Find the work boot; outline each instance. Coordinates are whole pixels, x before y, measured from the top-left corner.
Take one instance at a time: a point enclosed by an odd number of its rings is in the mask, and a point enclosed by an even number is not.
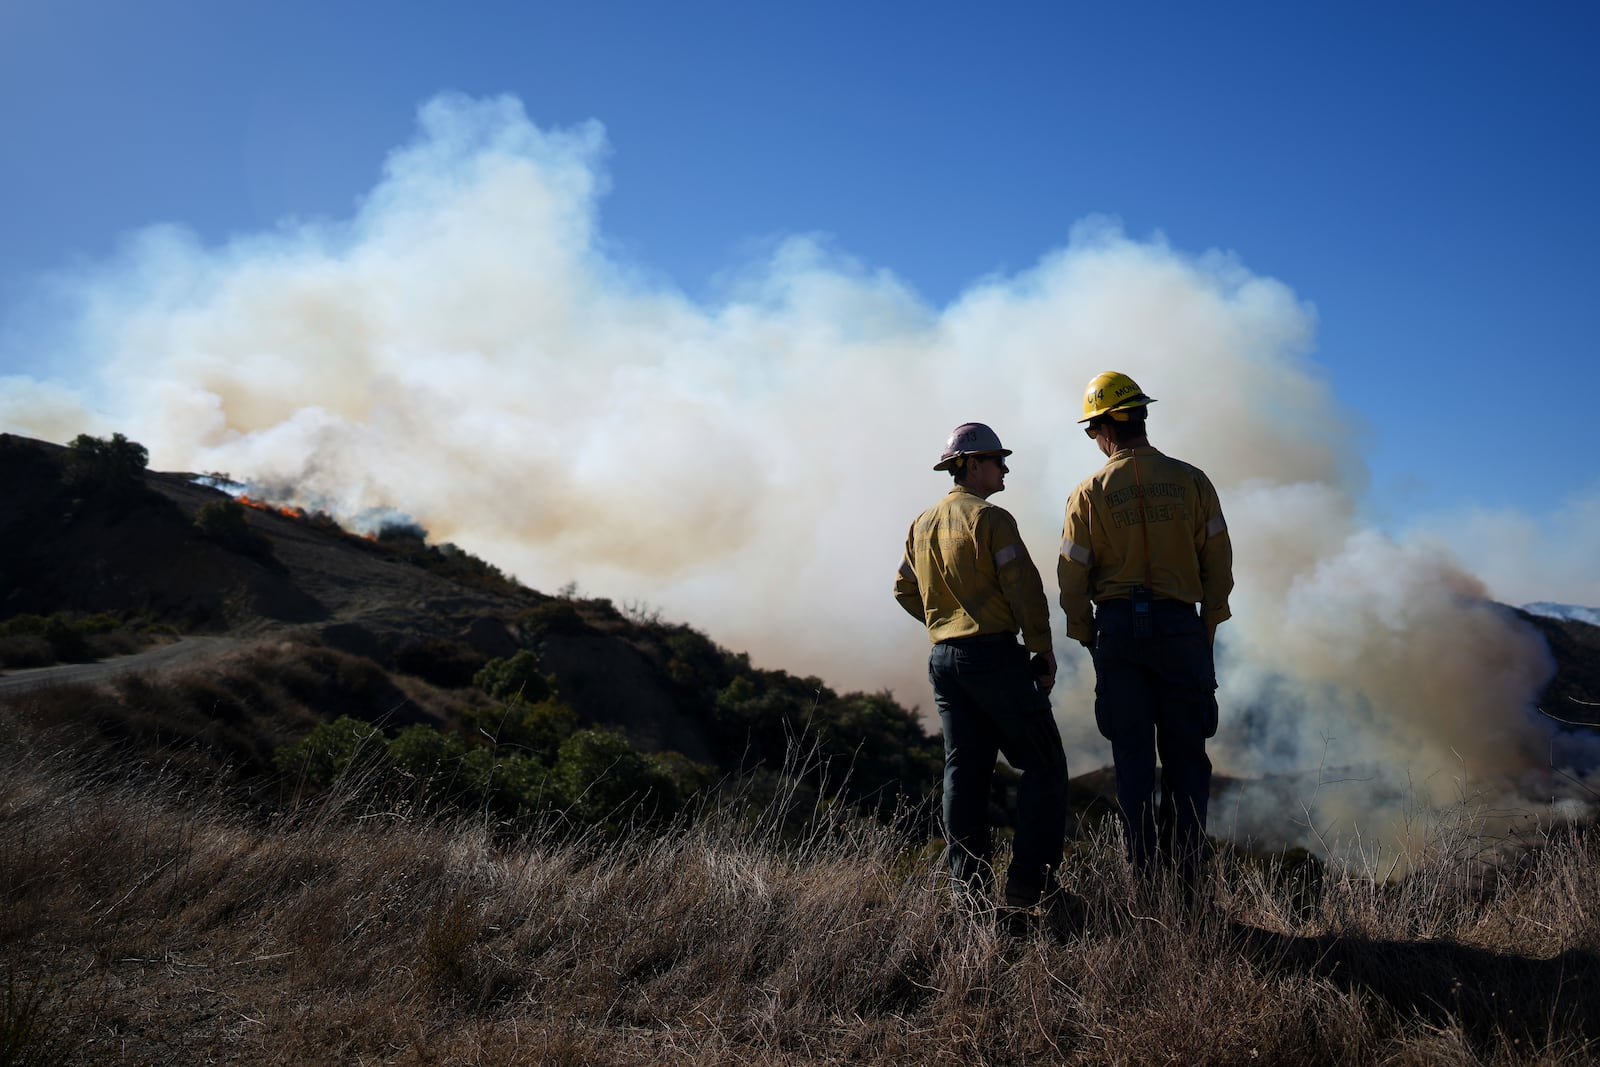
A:
[[[1082,933],[1088,926],[1089,904],[1083,897],[1059,886],[1041,901],[1041,907],[1046,925],[1056,936],[1064,939]]]
[[[1036,923],[1041,924],[1058,937],[1066,938],[1082,931],[1086,925],[1088,910],[1087,902],[1080,896],[1060,886],[1052,876],[1044,886],[1037,888],[1008,879],[1004,896],[1009,922],[1014,929]]]
[[[950,878],[948,885],[949,898],[958,910],[979,913],[992,912],[995,907],[993,886],[991,880],[980,876],[965,880]]]
[[[1004,891],[1003,900],[1006,907],[1021,910],[1029,910],[1039,907],[1045,899],[1058,891],[1059,887],[1053,871],[1046,870],[1042,879],[1035,880],[1022,877],[1014,870],[1007,875]]]

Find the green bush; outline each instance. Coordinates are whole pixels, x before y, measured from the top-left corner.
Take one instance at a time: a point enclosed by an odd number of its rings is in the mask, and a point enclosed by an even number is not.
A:
[[[392,659],[395,670],[421,678],[433,685],[452,689],[470,686],[484,666],[484,656],[463,642],[442,638],[423,638],[406,642],[394,651]]]
[[[249,522],[244,506],[230,499],[207,502],[198,509],[194,521],[195,527],[203,534],[215,540],[226,541],[241,538],[249,532]]]
[[[112,493],[143,488],[143,474],[148,464],[148,452],[141,444],[129,440],[120,433],[114,433],[110,439],[103,439],[84,434],[78,435],[68,446],[63,462],[63,481],[71,488]]]
[[[601,727],[574,732],[562,745],[553,776],[556,787],[571,798],[570,812],[578,822],[616,833],[638,817],[651,822],[666,821],[677,813],[684,799],[672,772],[655,758],[638,751],[622,734]]]
[[[208,540],[239,553],[259,557],[271,557],[273,553],[271,541],[251,526],[246,507],[233,499],[207,502],[197,510],[193,525]]]
[[[578,729],[578,717],[571,708],[553,699],[542,700],[536,703],[514,696],[502,704],[474,709],[467,716],[469,724],[482,736],[496,744],[522,750],[548,763],[555,761],[563,742]]]
[[[51,665],[59,662],[53,647],[40,635],[18,635],[14,636],[0,636],[0,669],[24,669]]]
[[[703,634],[686,625],[673,628],[662,640],[664,668],[670,679],[696,700],[709,701],[738,674],[750,672],[748,655],[730,653],[718,646]]]
[[[319,724],[304,740],[282,747],[273,758],[278,769],[309,788],[324,788],[354,771],[375,771],[381,776],[389,770],[386,743],[380,730],[368,723],[344,715],[331,722]]]
[[[463,760],[470,748],[467,742],[424,724],[417,724],[405,728],[387,743],[387,756],[397,773],[410,787],[414,795],[427,800],[444,803],[460,797],[467,784],[463,779]]]
[[[555,694],[555,676],[542,672],[539,654],[524,648],[508,658],[495,658],[486,663],[474,678],[474,682],[489,698],[506,701],[516,696],[530,703],[542,702]]]
[[[321,789],[343,780],[375,797],[405,797],[426,807],[477,810],[514,821],[560,814],[565,825],[578,833],[595,828],[609,834],[637,822],[662,822],[676,815],[690,796],[712,783],[713,771],[676,753],[653,755],[640,752],[621,734],[605,729],[576,730],[573,712],[555,701],[532,706],[516,700],[504,712],[527,744],[490,743],[483,733],[452,735],[425,724],[411,725],[386,742],[378,728],[347,716],[318,726],[305,739],[280,749],[273,759],[278,769],[304,788]]]
[[[414,799],[431,808],[450,806],[485,810],[501,817],[516,819],[563,807],[561,799],[551,788],[548,764],[525,754],[501,750],[448,735],[430,726],[419,724],[404,729],[388,742],[387,758],[398,779],[388,785],[401,787]]]
[[[8,643],[0,653],[5,665],[15,667],[44,665],[48,663],[81,661],[96,658],[91,639],[117,630],[125,624],[115,616],[104,613],[57,612],[47,616],[24,614],[0,622],[0,638],[40,638],[48,645],[47,658],[40,659],[36,641]]]
[[[536,641],[550,635],[575,635],[591,632],[570,601],[562,599],[549,599],[523,613],[514,622],[527,641]]]
[[[526,591],[521,585],[493,565],[449,542],[437,546],[426,543],[426,530],[413,523],[390,523],[383,526],[371,537],[371,541],[408,562],[455,581],[481,588],[504,593],[521,593]]]
[[[912,712],[900,706],[888,693],[838,695],[815,677],[799,678],[783,672],[744,668],[717,694],[710,710],[714,742],[725,753],[742,753],[746,766],[780,767],[799,745],[805,752],[803,775],[826,796],[842,795],[862,810],[886,816],[907,801],[919,803],[938,789],[943,767],[942,742],[928,736]]]
[[[46,616],[21,614],[0,622],[0,636],[44,635],[62,628],[68,628],[83,636],[109,633],[125,624],[115,615],[104,613],[84,613],[65,611]]]

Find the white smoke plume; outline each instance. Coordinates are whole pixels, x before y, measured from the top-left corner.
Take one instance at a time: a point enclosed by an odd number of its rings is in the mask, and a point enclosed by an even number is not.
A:
[[[58,335],[26,339],[49,353],[60,379],[5,378],[0,426],[53,439],[117,429],[149,446],[153,465],[291,485],[345,515],[391,506],[541,589],[575,580],[586,593],[647,602],[771,666],[819,675],[835,687],[881,689],[928,709],[924,633],[893,604],[889,589],[910,520],[949,484],[930,469],[950,427],[967,420],[989,421],[1016,452],[1003,504],[1017,515],[1050,592],[1063,504],[1071,488],[1102,461],[1075,424],[1083,382],[1105,368],[1128,371],[1154,396],[1152,443],[1207,469],[1221,490],[1237,550],[1236,620],[1223,628],[1219,769],[1250,776],[1338,768],[1411,788],[1325,787],[1297,797],[1306,823],[1236,805],[1216,818],[1277,839],[1314,836],[1360,812],[1370,821],[1397,794],[1431,806],[1461,791],[1530,805],[1548,798],[1547,733],[1527,708],[1550,668],[1538,639],[1481,601],[1485,588],[1435,547],[1396,543],[1362,526],[1356,508],[1366,475],[1347,445],[1352,424],[1311,358],[1316,315],[1286,287],[1221,254],[1190,256],[1091,219],[1025,274],[982,280],[946,308],[931,307],[891,274],[869,270],[802,236],[737,271],[717,300],[699,303],[609,254],[598,222],[607,144],[598,124],[552,132],[532,125],[518,100],[442,96],[423,106],[416,138],[390,155],[378,183],[349,221],[292,224],[212,248],[170,225],[138,233],[118,259],[67,286],[69,315]],[[1076,773],[1109,761],[1091,723],[1092,669],[1062,634],[1063,679],[1055,702]]]
[[[1432,516],[1414,523],[1413,536],[1419,541],[1445,546],[1488,585],[1500,600],[1517,604],[1553,598],[1572,604],[1600,607],[1600,501],[1600,476],[1592,486],[1581,488],[1542,514],[1478,507],[1445,516]]]

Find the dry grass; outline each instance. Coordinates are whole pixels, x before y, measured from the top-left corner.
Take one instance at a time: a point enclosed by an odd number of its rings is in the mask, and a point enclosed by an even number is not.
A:
[[[271,822],[233,814],[219,802],[84,767],[33,740],[11,737],[0,753],[0,970],[6,982],[0,1062],[150,1063],[811,1064],[1585,1063],[1600,1053],[1599,862],[1593,842],[1567,832],[1501,873],[1468,880],[1426,870],[1392,885],[1335,869],[1317,906],[1305,909],[1289,880],[1269,870],[1230,866],[1218,879],[1219,914],[1183,915],[1170,894],[1130,909],[1128,871],[1109,835],[1075,843],[1065,875],[1089,903],[1086,928],[1065,934],[955,907],[944,892],[935,857],[878,826],[820,821],[803,845],[779,847],[763,824],[730,818],[617,844],[498,839],[483,825],[420,822],[334,800]]]

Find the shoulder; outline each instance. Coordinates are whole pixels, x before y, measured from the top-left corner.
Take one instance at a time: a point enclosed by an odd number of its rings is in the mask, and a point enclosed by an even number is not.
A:
[[[1206,473],[1196,465],[1182,461],[1178,461],[1197,485],[1210,492],[1215,493],[1212,481]]]
[[[1170,465],[1187,477],[1202,485],[1210,485],[1210,480],[1203,470],[1194,464],[1174,456],[1157,451],[1156,453],[1163,462]]]
[[[995,507],[985,499],[958,486],[952,489],[936,506],[938,508],[968,512],[979,512]]]
[[[975,505],[980,505],[984,503],[981,499],[967,493],[951,491],[921,512],[913,523],[913,528],[926,523],[943,520],[948,521],[949,516],[972,512]]]
[[[980,517],[987,519],[1014,522],[1013,516],[1005,508],[985,500],[979,499],[975,506],[975,510]]]
[[[949,498],[943,498],[937,502],[925,508],[916,516],[911,525],[913,530],[935,519],[941,514],[948,510]]]
[[[1113,469],[1113,463],[1109,461],[1093,473],[1079,482],[1070,495],[1069,500],[1075,502],[1081,501],[1086,502],[1092,494],[1104,492]]]
[[[970,513],[974,530],[990,532],[1005,531],[1016,533],[1019,529],[1015,519],[1010,512],[1001,506],[979,498],[973,498],[975,502]]]
[[[1103,473],[1103,469],[1078,483],[1068,497],[1066,507],[1067,521],[1071,522],[1074,516],[1085,520],[1094,509],[1093,499],[1097,495],[1103,495],[1103,488],[1099,481]]]

